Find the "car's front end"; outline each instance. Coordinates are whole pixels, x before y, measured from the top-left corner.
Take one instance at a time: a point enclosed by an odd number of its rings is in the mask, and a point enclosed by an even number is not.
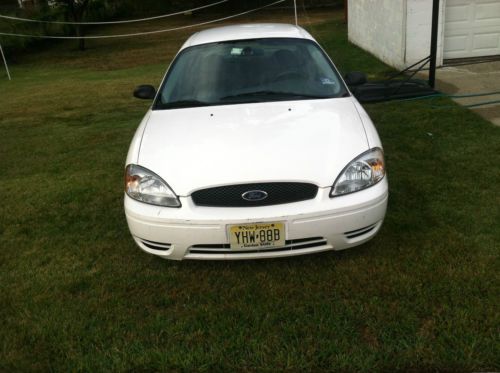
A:
[[[267,81],[259,76],[258,89],[245,89],[237,94],[214,94],[210,87],[220,83],[226,91],[234,84],[224,73],[221,80],[192,84],[197,93],[197,97],[188,96],[189,78],[174,70],[168,84],[164,83],[155,103],[139,127],[131,145],[127,159],[125,181],[125,212],[130,230],[137,245],[146,252],[168,259],[252,259],[291,256],[330,250],[341,250],[364,243],[376,235],[382,224],[387,206],[388,188],[382,145],[374,127],[364,110],[348,92],[334,70],[327,76],[328,65],[320,65],[319,77],[310,72],[314,66],[304,67],[311,78],[293,70],[290,63],[284,72],[276,71],[273,79]],[[253,38],[248,44],[236,42],[201,45],[212,54],[203,57],[203,65],[213,63],[219,53],[227,71],[236,66],[251,66],[264,61],[278,61],[297,45],[298,51],[312,58],[322,58],[310,40],[271,38],[259,44]],[[183,66],[183,61],[177,63],[177,70],[188,70],[197,57],[193,54]],[[306,93],[300,93],[295,86],[301,81],[310,88]],[[243,76],[239,82],[240,87],[256,77]],[[228,77],[237,79],[236,73]]]
[[[127,196],[125,200],[125,209],[130,230],[138,246],[146,252],[165,258],[178,260],[187,259],[247,259],[270,258],[306,254],[330,250],[341,250],[362,244],[375,236],[382,224],[387,204],[387,183],[385,179],[376,185],[365,190],[338,198],[330,198],[331,187],[318,188],[318,193],[313,199],[289,204],[247,208],[213,207],[201,207],[196,205],[190,196],[179,198],[183,207],[176,209],[143,204]],[[230,248],[230,227],[260,224],[265,229],[272,224],[282,224],[285,232],[285,245],[264,247]]]

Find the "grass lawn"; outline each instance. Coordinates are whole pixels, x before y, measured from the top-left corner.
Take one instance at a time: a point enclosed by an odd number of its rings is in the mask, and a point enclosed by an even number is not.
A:
[[[375,122],[385,147],[390,184],[390,201],[385,224],[376,239],[354,250],[277,260],[237,262],[167,262],[141,252],[130,238],[123,211],[123,168],[129,142],[149,104],[132,98],[133,87],[142,83],[158,83],[176,50],[193,30],[137,39],[90,41],[86,53],[75,52],[75,43],[58,43],[28,55],[16,56],[10,83],[0,76],[0,301],[0,371],[206,370],[413,371],[500,371],[499,311],[500,183],[500,129],[448,100],[437,101],[444,108],[431,107],[427,101],[373,104],[366,107]],[[333,12],[312,13],[310,29],[343,71],[364,70],[373,78],[384,76],[391,69],[347,42],[341,14]],[[292,16],[269,12],[249,16],[244,20],[292,20]],[[118,27],[94,32],[116,33],[133,29]],[[172,25],[187,21],[182,18],[170,21]],[[147,25],[153,30],[159,23]]]

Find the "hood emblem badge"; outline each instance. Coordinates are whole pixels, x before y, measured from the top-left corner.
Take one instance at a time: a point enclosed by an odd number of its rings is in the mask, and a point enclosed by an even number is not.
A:
[[[252,202],[261,201],[267,198],[268,197],[268,193],[264,191],[260,190],[253,190],[245,192],[241,195],[244,200]]]

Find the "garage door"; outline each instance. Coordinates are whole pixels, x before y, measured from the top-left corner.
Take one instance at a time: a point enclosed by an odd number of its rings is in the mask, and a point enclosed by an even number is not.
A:
[[[445,0],[445,7],[444,48],[444,59],[476,57],[500,55],[500,0]]]

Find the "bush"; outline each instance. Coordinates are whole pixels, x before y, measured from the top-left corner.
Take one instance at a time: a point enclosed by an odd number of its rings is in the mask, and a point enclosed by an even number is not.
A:
[[[59,25],[43,23],[37,23],[14,21],[15,20],[0,19],[0,32],[17,34],[38,35],[65,35],[69,32],[68,28],[63,25]],[[17,8],[0,9],[1,14],[25,18],[48,21],[52,21],[62,19],[59,13],[46,7],[42,7],[36,11],[27,11]],[[0,43],[6,51],[13,52],[17,52],[43,44],[43,40],[36,38],[0,36]]]

